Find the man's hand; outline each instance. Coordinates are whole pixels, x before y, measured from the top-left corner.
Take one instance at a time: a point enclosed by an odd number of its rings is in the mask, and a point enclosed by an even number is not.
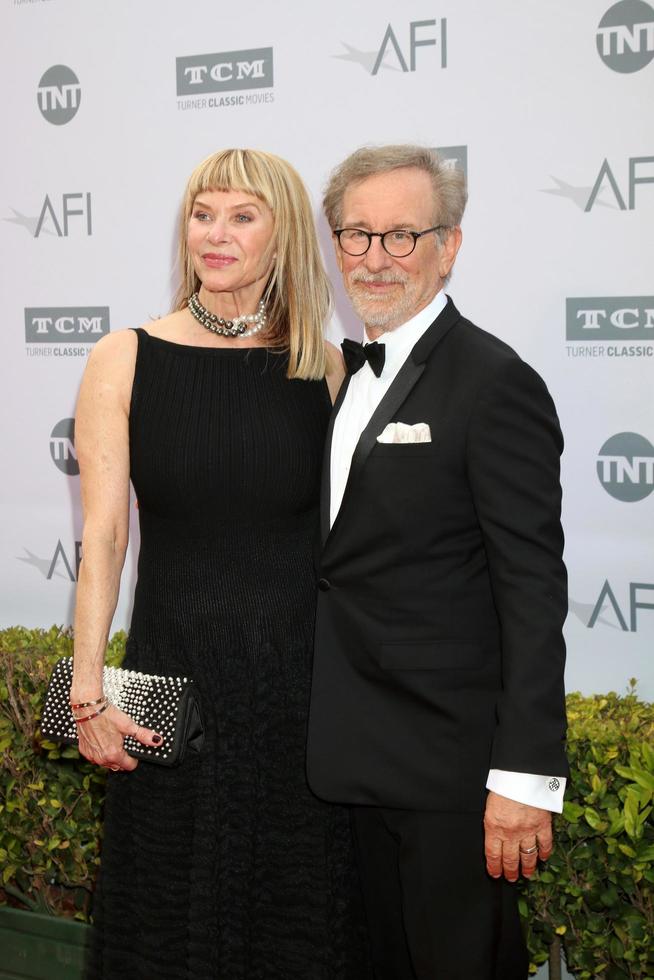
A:
[[[517,881],[520,871],[527,878],[533,874],[538,860],[546,860],[552,852],[552,832],[550,811],[513,801],[491,791],[488,795],[484,819],[486,864],[488,872],[494,879],[503,875],[511,882]]]

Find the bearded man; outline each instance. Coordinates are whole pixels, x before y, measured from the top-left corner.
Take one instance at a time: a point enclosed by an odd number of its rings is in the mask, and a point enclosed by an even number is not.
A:
[[[364,344],[343,342],[348,374],[336,403],[328,437],[323,484],[323,539],[308,752],[310,786],[323,798],[351,805],[377,980],[526,980],[529,965],[519,923],[514,882],[548,857],[552,847],[551,811],[561,810],[566,777],[563,624],[567,611],[559,473],[562,438],[554,406],[543,380],[508,345],[464,319],[443,291],[459,251],[466,194],[464,176],[422,146],[392,146],[357,150],[332,175],[324,201],[346,290],[363,325]]]

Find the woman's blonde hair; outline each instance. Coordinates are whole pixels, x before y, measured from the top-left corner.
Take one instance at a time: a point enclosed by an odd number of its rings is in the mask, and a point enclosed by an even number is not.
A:
[[[191,174],[185,192],[179,233],[179,256],[181,282],[174,301],[174,310],[179,311],[187,307],[189,297],[200,288],[201,282],[194,269],[187,245],[187,229],[196,197],[204,191],[242,191],[263,200],[272,211],[274,228],[272,248],[276,254],[273,270],[264,292],[267,312],[267,339],[270,345],[289,350],[288,378],[317,379],[324,377],[326,367],[323,328],[331,307],[331,292],[319,249],[311,205],[305,186],[295,169],[282,158],[262,151],[247,149],[226,149],[208,156]]]

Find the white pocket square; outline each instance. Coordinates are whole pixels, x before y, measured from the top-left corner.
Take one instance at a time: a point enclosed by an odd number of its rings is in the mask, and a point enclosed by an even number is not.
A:
[[[377,441],[381,443],[393,444],[410,443],[427,443],[431,442],[431,434],[429,424],[422,422],[411,425],[400,422],[391,422],[385,428],[381,434],[377,436]]]

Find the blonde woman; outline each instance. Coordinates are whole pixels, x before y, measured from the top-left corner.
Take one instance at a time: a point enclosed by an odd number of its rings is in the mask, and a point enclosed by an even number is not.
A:
[[[156,746],[162,735],[143,728],[113,706],[79,724],[80,751],[90,760],[109,769],[104,846],[95,912],[96,929],[90,976],[110,980],[258,980],[361,980],[366,974],[346,811],[319,802],[307,789],[304,758],[316,581],[311,554],[317,529],[321,457],[331,404],[342,378],[340,358],[322,339],[330,294],[318,249],[310,203],[300,178],[288,163],[268,153],[227,149],[208,158],[192,173],[186,191],[180,235],[181,284],[174,313],[140,329],[111,334],[96,345],[84,377],[75,424],[85,518],[77,608],[72,703],[81,704],[101,699],[103,655],[118,592],[127,541],[130,479],[138,495],[141,536],[138,577],[125,666],[145,672],[192,677],[200,699],[206,738],[200,755],[188,754],[178,769],[137,762],[123,750],[124,734]]]

